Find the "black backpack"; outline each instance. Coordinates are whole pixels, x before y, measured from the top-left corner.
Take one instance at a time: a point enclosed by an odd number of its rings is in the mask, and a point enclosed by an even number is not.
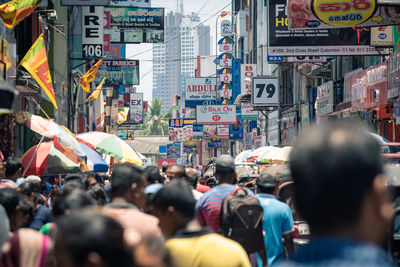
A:
[[[264,250],[265,249],[262,225],[263,225],[263,210],[257,198],[249,195],[245,189],[239,187],[233,191],[231,195],[225,198],[222,204],[220,222],[220,234],[237,242],[245,249],[248,254]]]

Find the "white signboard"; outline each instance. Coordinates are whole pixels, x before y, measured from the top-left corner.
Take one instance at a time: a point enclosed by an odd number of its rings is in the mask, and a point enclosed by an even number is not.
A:
[[[263,76],[265,77],[257,77],[253,78],[252,83],[252,106],[268,106],[272,107],[279,106],[279,81],[277,77],[269,77]]]
[[[252,92],[251,85],[251,79],[257,75],[256,70],[256,64],[241,64],[241,92],[242,94],[246,93],[250,93]]]
[[[186,101],[195,100],[215,100],[216,98],[216,93],[217,87],[215,78],[186,78],[185,81],[185,99]]]
[[[279,126],[278,122],[279,116],[279,111],[278,110],[268,113],[268,144],[271,146],[275,146],[279,145]]]
[[[226,58],[228,59],[219,59],[219,66],[222,68],[228,68],[232,67],[232,59]]]
[[[327,114],[333,112],[333,102],[334,94],[333,90],[334,85],[332,80],[328,82],[323,84],[317,87],[317,112],[318,116],[326,115]]]
[[[151,1],[149,0],[110,0],[110,6],[113,7],[151,7]]]
[[[130,121],[136,123],[142,123],[143,121],[143,93],[131,93],[130,96]]]
[[[110,1],[111,0],[61,0],[61,5],[68,6],[108,6]]]
[[[232,35],[232,26],[231,21],[227,20],[223,20],[221,23],[221,34],[223,37],[227,37]]]
[[[217,136],[229,136],[229,127],[218,127],[217,130]]]
[[[104,7],[100,6],[83,6],[82,9],[82,53],[83,57],[103,57],[103,31],[104,11]]]
[[[201,106],[196,106],[196,118],[197,124],[235,124],[237,120],[236,113],[236,105],[203,105]]]
[[[233,50],[233,44],[219,44],[219,51],[223,53],[228,52],[232,52]]]
[[[219,74],[220,80],[222,82],[223,82],[227,83],[232,81],[232,74]]]
[[[223,90],[219,90],[220,96],[222,98],[228,98],[232,97],[232,89],[221,89]]]
[[[242,119],[258,120],[258,111],[254,110],[252,104],[250,103],[241,103],[241,115]]]
[[[371,30],[371,46],[381,46],[386,47],[393,46],[393,27],[391,26],[382,26],[380,27],[372,27]]]

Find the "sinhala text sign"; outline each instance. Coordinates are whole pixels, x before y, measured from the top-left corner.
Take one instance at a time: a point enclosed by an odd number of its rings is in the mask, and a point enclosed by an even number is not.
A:
[[[236,105],[212,105],[208,106],[196,106],[196,116],[197,124],[235,124],[237,119],[236,114]]]
[[[186,78],[185,81],[185,102],[195,101],[202,100],[215,100],[216,98],[216,93],[217,87],[215,78]]]
[[[268,0],[268,32],[269,40],[268,54],[271,56],[327,56],[350,55],[372,55],[389,54],[389,49],[385,48],[377,48],[370,46],[370,31],[366,28],[346,28],[324,29],[289,30],[288,25],[288,10],[286,0]],[[304,3],[304,1],[297,1],[300,3]]]
[[[129,7],[150,7],[151,5],[151,1],[149,0],[110,0],[110,6]]]
[[[68,6],[108,6],[110,1],[111,0],[61,0],[61,5]]]

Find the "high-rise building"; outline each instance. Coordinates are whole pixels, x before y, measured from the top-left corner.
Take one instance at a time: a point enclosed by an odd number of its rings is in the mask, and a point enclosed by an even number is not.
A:
[[[199,26],[200,22],[200,17],[195,14],[186,15],[171,12],[166,15],[165,22],[165,43],[161,45],[154,45],[153,54],[153,98],[161,98],[163,101],[162,113],[173,106],[173,98],[177,95],[184,97],[185,78],[189,77],[194,77],[196,66],[196,58],[198,55],[205,56],[210,54],[210,30],[209,26]]]

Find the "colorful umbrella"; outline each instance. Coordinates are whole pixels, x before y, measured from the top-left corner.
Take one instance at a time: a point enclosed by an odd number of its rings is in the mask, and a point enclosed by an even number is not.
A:
[[[89,170],[93,172],[107,172],[109,168],[109,166],[99,153],[98,153],[88,146],[84,144],[80,143],[80,145],[84,152],[86,153],[87,157],[87,162],[86,164]]]
[[[223,68],[219,70],[218,73],[221,74],[232,74],[232,69],[230,68]]]
[[[102,132],[93,131],[77,135],[78,141],[85,144],[99,152],[105,154],[112,156],[119,160],[136,164],[136,165],[141,166],[144,164],[140,157],[134,149],[128,144],[118,137],[114,135]]]
[[[249,155],[250,154],[255,150],[251,149],[249,150],[247,150],[243,151],[236,156],[235,160],[235,164],[238,164],[245,163],[246,160]]]
[[[224,99],[222,102],[223,105],[228,105],[232,104],[230,99]]]
[[[271,147],[271,149],[267,151],[267,152],[256,159],[256,163],[263,164],[272,164],[272,159],[281,149],[277,147]]]
[[[218,44],[232,44],[234,43],[232,38],[227,37],[220,39],[218,42]]]
[[[41,176],[46,175],[67,174],[81,172],[80,165],[80,158],[70,149],[62,145],[57,141],[57,137],[52,140],[54,141],[39,143],[41,144],[36,145],[25,152],[21,159],[23,164],[24,168],[27,168],[25,175],[37,175]]]
[[[287,146],[285,147],[284,147],[276,154],[272,157],[272,162],[275,163],[285,163],[289,161],[289,158],[292,148],[291,146]]]
[[[220,54],[218,57],[218,59],[221,59],[219,60],[224,59],[234,59],[233,55],[230,53],[222,53],[224,54]]]
[[[232,84],[230,83],[226,83],[222,82],[218,88],[219,90],[223,90],[232,89]]]

